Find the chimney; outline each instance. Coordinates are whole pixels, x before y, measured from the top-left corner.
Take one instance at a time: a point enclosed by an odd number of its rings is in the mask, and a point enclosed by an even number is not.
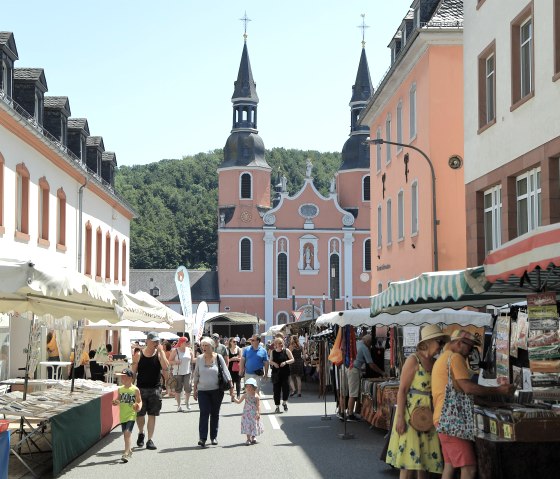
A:
[[[55,137],[63,146],[67,146],[67,139],[68,119],[71,113],[69,103],[68,97],[64,96],[46,96],[44,100],[44,116],[43,123],[45,130]]]
[[[101,178],[109,184],[114,189],[114,173],[117,166],[116,154],[113,152],[102,152],[102,163]]]
[[[16,43],[12,32],[0,32],[0,98],[11,100],[13,96],[14,63],[18,58]]]
[[[86,162],[86,148],[87,138],[90,134],[88,123],[86,118],[68,118],[67,143],[68,148],[84,165]]]
[[[102,168],[102,155],[105,149],[104,148],[103,140],[101,136],[90,136],[87,138],[86,147],[87,154],[86,157],[86,166],[93,172],[99,176],[101,176]]]
[[[13,100],[21,106],[35,121],[39,127],[43,125],[44,94],[48,90],[43,68],[14,68],[14,89]]]

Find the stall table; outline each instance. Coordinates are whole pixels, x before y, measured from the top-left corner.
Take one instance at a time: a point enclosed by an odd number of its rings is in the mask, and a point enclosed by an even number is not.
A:
[[[51,370],[52,374],[51,377],[57,380],[62,378],[62,366],[70,366],[72,363],[68,361],[41,361],[39,364],[46,367]]]

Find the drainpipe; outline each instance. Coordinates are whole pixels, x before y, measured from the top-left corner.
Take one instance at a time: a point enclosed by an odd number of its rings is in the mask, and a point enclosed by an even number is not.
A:
[[[77,254],[78,266],[78,273],[79,271],[81,274],[82,268],[82,222],[83,206],[82,208],[83,200],[83,191],[86,186],[88,181],[86,177],[83,185],[79,189],[79,208],[78,231],[78,250]]]

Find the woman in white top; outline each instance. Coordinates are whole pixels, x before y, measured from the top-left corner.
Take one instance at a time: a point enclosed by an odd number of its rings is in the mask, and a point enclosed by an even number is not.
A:
[[[176,379],[175,396],[177,403],[177,412],[182,412],[183,410],[181,406],[181,396],[183,389],[185,392],[185,403],[187,411],[191,409],[189,402],[191,391],[191,378],[192,364],[194,357],[192,349],[187,346],[189,343],[189,339],[185,337],[180,337],[176,344],[176,348],[172,350],[170,357],[170,364],[172,367],[173,375]]]

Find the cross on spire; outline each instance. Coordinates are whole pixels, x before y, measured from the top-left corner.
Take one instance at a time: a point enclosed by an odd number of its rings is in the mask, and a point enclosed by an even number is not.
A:
[[[244,14],[244,17],[240,18],[241,21],[244,22],[244,34],[243,36],[245,41],[246,41],[247,35],[247,24],[252,20],[248,18],[246,12]]]
[[[365,14],[361,14],[362,20],[362,25],[359,25],[358,28],[362,29],[362,47],[365,48],[365,29],[368,28],[369,28],[369,26],[365,24]]]

